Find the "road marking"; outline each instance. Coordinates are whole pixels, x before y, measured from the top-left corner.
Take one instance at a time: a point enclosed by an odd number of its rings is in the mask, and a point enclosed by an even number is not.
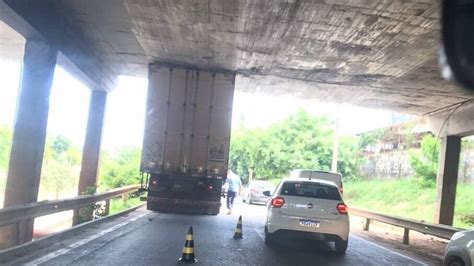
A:
[[[74,243],[65,248],[63,248],[48,254],[30,262],[24,265],[30,266],[34,265],[38,265],[49,261],[57,257],[65,254],[72,250],[84,245],[96,239],[114,231],[121,227],[125,226],[146,215],[150,213],[145,212],[126,221],[113,226],[105,230],[93,235],[89,237]]]
[[[355,238],[365,242],[380,249],[382,249],[391,253],[412,261],[421,265],[429,265],[426,263],[408,256],[392,250],[388,248],[384,247],[373,242],[365,239],[361,237],[352,234],[351,233],[350,238]]]

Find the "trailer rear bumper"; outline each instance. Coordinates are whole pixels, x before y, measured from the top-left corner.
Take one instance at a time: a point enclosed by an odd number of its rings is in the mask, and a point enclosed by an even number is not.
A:
[[[141,200],[147,201],[147,209],[149,210],[167,212],[186,213],[218,215],[221,205],[222,204],[219,202],[192,200],[179,199],[156,197],[151,197],[141,197]]]

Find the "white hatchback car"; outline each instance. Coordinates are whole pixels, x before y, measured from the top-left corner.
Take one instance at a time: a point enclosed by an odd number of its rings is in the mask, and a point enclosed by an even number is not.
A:
[[[456,233],[452,236],[450,241],[446,248],[444,260],[444,265],[449,266],[466,266],[473,265],[474,261],[474,229],[469,230]]]
[[[333,241],[335,244],[336,253],[341,254],[345,253],[348,245],[349,225],[348,209],[342,198],[337,185],[332,182],[319,179],[297,178],[283,179],[276,189],[271,199],[268,203],[267,218],[265,228],[265,243],[269,244],[274,242],[279,235],[301,236],[319,240]],[[270,191],[265,191],[266,195],[270,195]]]

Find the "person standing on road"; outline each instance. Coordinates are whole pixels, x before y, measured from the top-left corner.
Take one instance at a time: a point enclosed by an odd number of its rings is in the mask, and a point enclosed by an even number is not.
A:
[[[227,201],[228,214],[231,214],[234,202],[235,196],[236,198],[237,193],[240,194],[242,190],[242,184],[241,180],[239,176],[232,172],[232,170],[228,170],[227,178],[226,183],[228,184]]]

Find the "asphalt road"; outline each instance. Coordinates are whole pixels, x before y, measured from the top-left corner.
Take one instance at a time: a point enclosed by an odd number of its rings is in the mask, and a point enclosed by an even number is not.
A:
[[[433,265],[432,261],[390,249],[355,235],[351,235],[347,252],[343,257],[334,254],[332,244],[295,239],[284,239],[280,245],[266,246],[263,240],[263,230],[265,206],[245,205],[241,204],[234,215],[223,214],[216,216],[172,214],[152,212],[141,209],[133,212],[128,215],[86,230],[77,235],[54,244],[47,248],[10,262],[11,265],[27,264],[34,265],[178,265],[185,239],[189,226],[193,226],[194,234],[195,255],[198,260],[197,265]],[[244,238],[240,240],[232,239],[239,213],[243,214],[243,228]]]

